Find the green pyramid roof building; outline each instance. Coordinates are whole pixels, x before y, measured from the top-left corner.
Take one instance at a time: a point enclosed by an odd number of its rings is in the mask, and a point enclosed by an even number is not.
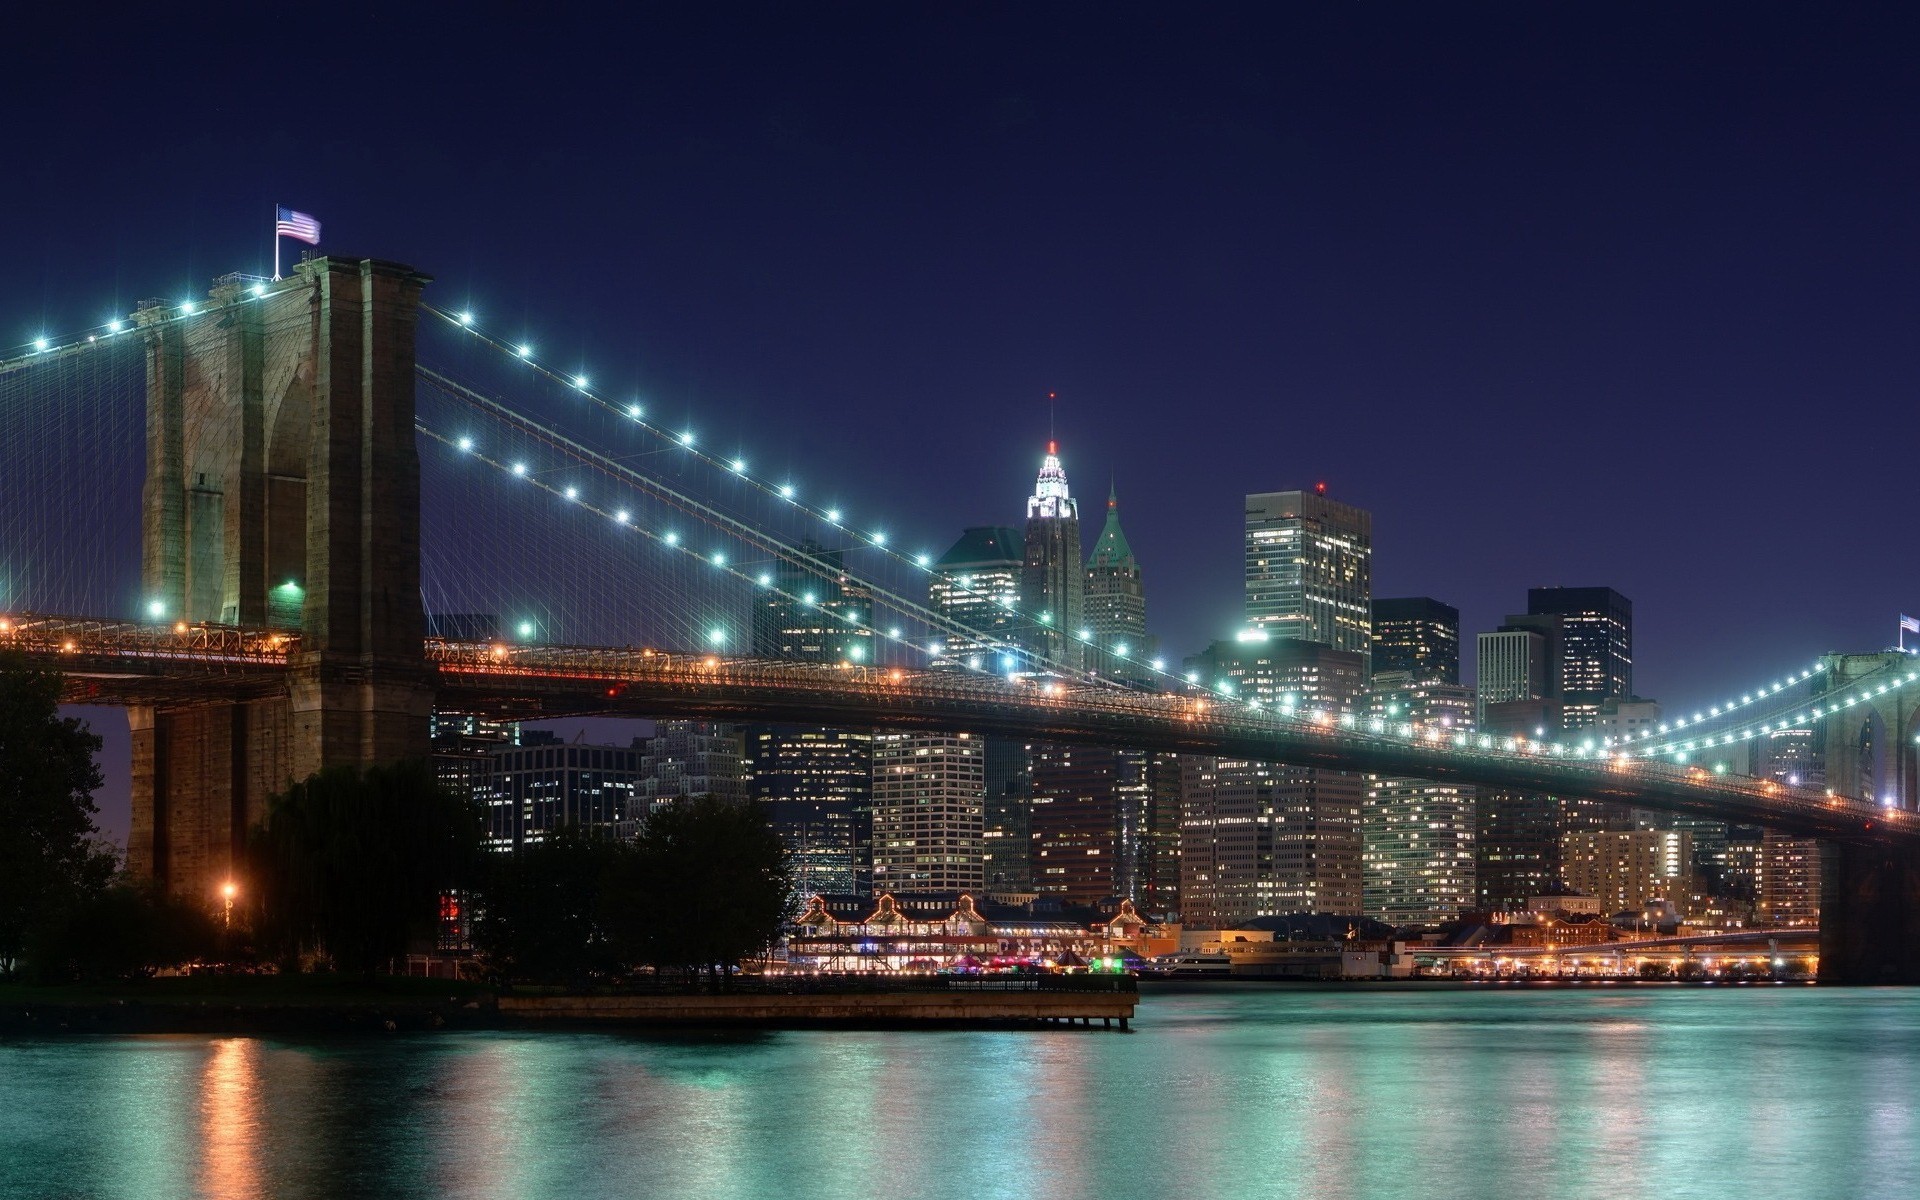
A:
[[[1110,487],[1105,522],[1088,563],[1089,568],[1115,568],[1127,570],[1138,569],[1120,522],[1117,509],[1117,493]]]

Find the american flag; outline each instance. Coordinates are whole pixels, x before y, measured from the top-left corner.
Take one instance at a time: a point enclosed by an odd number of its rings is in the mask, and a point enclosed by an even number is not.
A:
[[[311,215],[277,206],[276,237],[290,237],[316,246],[320,240],[320,223]]]
[[[1900,618],[1900,628],[1905,631],[1909,631],[1920,633],[1920,618],[1911,617],[1903,614]]]

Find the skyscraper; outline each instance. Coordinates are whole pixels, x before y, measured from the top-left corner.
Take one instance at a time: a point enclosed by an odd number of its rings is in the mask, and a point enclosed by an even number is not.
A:
[[[1571,891],[1599,897],[1605,912],[1644,909],[1652,899],[1664,899],[1683,906],[1693,886],[1693,848],[1689,831],[1637,829],[1623,830],[1590,829],[1568,832],[1562,838],[1562,880]]]
[[[1554,587],[1528,589],[1528,615],[1560,618],[1557,682],[1566,729],[1586,728],[1594,723],[1604,699],[1624,699],[1633,695],[1632,663],[1632,601],[1608,587]]]
[[[1483,729],[1502,726],[1497,714],[1489,711],[1497,706],[1552,700],[1549,640],[1540,630],[1506,625],[1495,631],[1480,633],[1477,638],[1476,721]],[[1513,730],[1533,736],[1533,729]]]
[[[933,664],[946,667],[993,667],[990,657],[1001,646],[1019,643],[1018,611],[1025,554],[1021,533],[1005,526],[969,527],[937,563],[930,585],[930,606],[972,633],[949,635]],[[1029,806],[1029,746],[1020,739],[993,738],[983,740],[984,806],[982,832],[984,885],[994,891],[1021,893],[1031,890]]]
[[[1458,684],[1460,651],[1459,614],[1456,608],[1428,597],[1374,599],[1372,603],[1372,673],[1377,676],[1393,672],[1403,672],[1415,683]]]
[[[1038,744],[1032,755],[1031,864],[1034,891],[1057,895],[1072,905],[1095,905],[1117,895],[1122,820],[1117,785],[1121,752],[1107,747]]]
[[[871,841],[872,733],[815,726],[760,726],[747,729],[744,739],[749,790],[792,855],[795,894],[803,898],[818,894],[866,894],[871,885]]]
[[[1237,697],[1273,708],[1293,706],[1349,712],[1367,687],[1364,661],[1359,654],[1312,642],[1270,638],[1263,630],[1250,628],[1231,641],[1214,641],[1206,650],[1185,660],[1185,668],[1202,687],[1225,688]]]
[[[1033,747],[1032,767],[1031,846],[1032,890],[1061,896],[1068,903],[1095,906],[1123,898],[1156,912],[1178,911],[1178,755],[1101,747],[1042,744]]]
[[[1245,500],[1245,560],[1246,616],[1249,625],[1274,637],[1316,642],[1359,654],[1365,664],[1371,655],[1371,513],[1327,498],[1323,484],[1311,492],[1295,491],[1249,494]]]
[[[540,840],[559,827],[570,826],[616,836],[630,836],[647,814],[645,757],[639,748],[562,744],[556,739],[521,745],[499,745],[492,751],[487,777],[477,790],[487,814],[487,847],[506,851]]]
[[[1286,767],[1264,762],[1182,755],[1180,901],[1183,922],[1196,928],[1222,928],[1256,917],[1301,912],[1358,915],[1362,902],[1360,833],[1361,799],[1358,776]]]
[[[1390,924],[1437,925],[1452,920],[1475,905],[1475,791],[1458,784],[1368,775],[1363,817],[1363,914]],[[1408,722],[1464,731],[1472,729],[1475,704],[1472,688],[1441,682],[1417,682],[1408,671],[1376,672],[1368,700],[1370,715],[1390,723]]]
[[[1110,490],[1105,522],[1086,566],[1085,625],[1092,633],[1095,652],[1088,665],[1107,675],[1142,682],[1150,676],[1140,664],[1151,660],[1152,645],[1147,633],[1142,573],[1120,524],[1116,493]]]
[[[984,738],[985,807],[983,824],[985,888],[991,893],[1027,893],[1033,890],[1031,859],[1031,746],[1022,740],[1003,737]]]
[[[870,731],[816,726],[756,726],[745,731],[742,771],[746,792],[762,809],[793,857],[795,894],[802,897],[823,893],[864,893],[871,876]],[[774,567],[772,587],[758,594],[752,618],[753,653],[757,656],[815,662],[873,662],[872,595],[866,584],[845,572],[843,554],[807,540],[799,563],[782,559]]]
[[[1357,915],[1362,905],[1362,812],[1365,785],[1361,774],[1242,760],[1187,756],[1182,759],[1181,808],[1181,909],[1184,920],[1201,926],[1302,910]],[[1263,629],[1251,629],[1233,642],[1215,642],[1207,651],[1188,660],[1189,670],[1202,671],[1209,687],[1225,681],[1236,694],[1284,709],[1291,704],[1337,712],[1352,712],[1367,686],[1362,655],[1302,641],[1270,640]]]
[[[997,646],[1015,644],[1024,565],[1023,540],[1019,532],[1005,526],[969,527],[936,564],[929,585],[930,607],[971,632],[946,636],[934,660],[935,666],[993,666],[986,660]]]
[[[1071,671],[1085,665],[1084,647],[1092,632],[1085,625],[1084,599],[1086,574],[1079,531],[1077,502],[1072,499],[1055,442],[1049,441],[1034,491],[1028,500],[1019,604],[1023,615],[1024,640],[1031,651]]]
[[[968,734],[930,734],[879,731],[872,742],[873,882],[874,891],[979,891],[983,885],[983,805],[985,786],[983,741]]]
[[[783,559],[774,566],[773,586],[759,594],[752,616],[752,650],[755,656],[817,662],[873,662],[872,601],[869,587],[845,571],[842,551],[828,550],[809,539],[802,545],[803,560],[797,563]]]

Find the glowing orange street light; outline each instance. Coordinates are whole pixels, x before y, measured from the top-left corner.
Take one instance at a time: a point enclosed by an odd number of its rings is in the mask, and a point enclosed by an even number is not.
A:
[[[234,901],[237,894],[237,886],[229,880],[221,887],[221,892],[224,902],[224,919],[225,927],[230,929],[231,923],[231,914]]]

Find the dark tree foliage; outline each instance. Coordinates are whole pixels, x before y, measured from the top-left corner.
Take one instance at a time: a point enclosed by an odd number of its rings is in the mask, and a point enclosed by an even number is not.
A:
[[[480,815],[476,805],[441,785],[424,760],[366,769],[332,768],[312,776],[272,802],[265,826],[255,833],[250,846],[248,890],[261,951],[289,963],[306,953],[319,954],[339,970],[370,974],[406,951],[410,942],[432,937],[442,893],[469,886],[480,837]]]
[[[650,966],[664,973],[707,974],[724,980],[741,960],[772,943],[787,912],[791,876],[787,852],[759,807],[700,798],[672,804],[649,818],[638,839],[630,844],[568,828],[497,859],[486,872],[475,942],[495,980],[580,985]]]
[[[603,908],[611,881],[630,874],[627,862],[635,856],[631,845],[564,826],[542,841],[523,846],[513,854],[492,856],[481,882],[483,899],[472,934],[489,976],[497,982],[547,983],[580,986],[617,970],[619,963],[608,940]]]
[[[218,920],[207,910],[121,883],[77,903],[39,929],[28,945],[28,958],[42,982],[117,982],[148,977],[158,968],[187,962],[212,960],[224,956],[224,940]]]
[[[731,803],[708,796],[671,804],[649,818],[637,842],[631,891],[641,903],[617,906],[621,922],[614,940],[657,968],[728,974],[744,958],[767,947],[777,936],[790,904],[791,872],[788,853],[759,805]]]
[[[22,655],[0,652],[0,975],[17,971],[28,944],[75,907],[104,891],[116,870],[115,854],[99,843],[92,794],[103,782],[94,758],[102,743],[81,721],[59,717],[59,675],[34,668]]]

